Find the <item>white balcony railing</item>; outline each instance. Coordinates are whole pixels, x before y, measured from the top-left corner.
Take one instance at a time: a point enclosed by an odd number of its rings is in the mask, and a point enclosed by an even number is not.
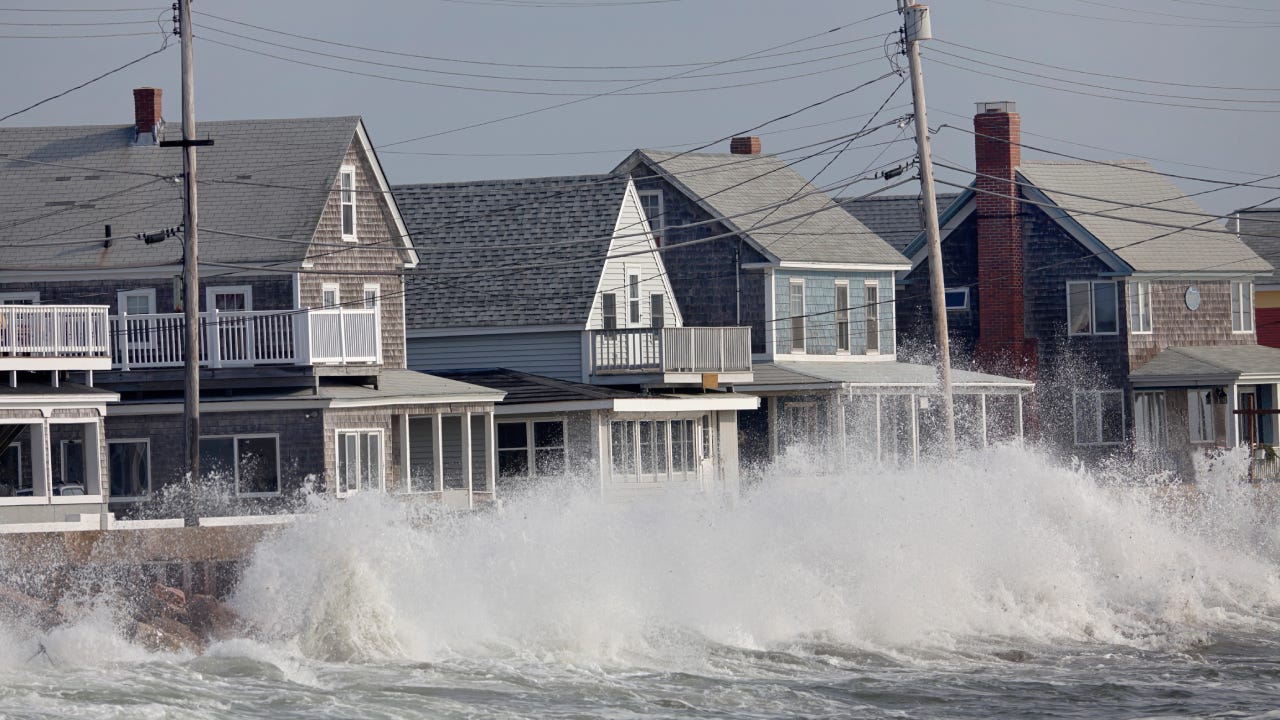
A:
[[[751,371],[750,327],[677,327],[673,328],[599,330],[591,332],[592,374],[645,373],[730,373]]]
[[[213,368],[266,365],[375,364],[381,362],[380,319],[377,309],[339,309],[206,312],[200,314],[200,365]],[[175,367],[185,364],[185,317],[181,314],[142,314],[111,317],[112,359],[114,368],[124,370]]]
[[[108,310],[107,306],[69,305],[0,305],[0,355],[53,358],[107,358],[110,353]]]

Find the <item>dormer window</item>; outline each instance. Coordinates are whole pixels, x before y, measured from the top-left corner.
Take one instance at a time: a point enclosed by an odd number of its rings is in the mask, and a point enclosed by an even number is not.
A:
[[[1253,300],[1253,284],[1246,281],[1231,281],[1231,299],[1232,331],[1236,333],[1249,333],[1254,331]]]
[[[661,235],[665,225],[663,195],[662,190],[658,189],[642,190],[637,193],[651,231],[660,244]]]
[[[343,166],[340,170],[340,197],[342,232],[342,240],[356,241],[355,174],[355,168],[351,166]]]

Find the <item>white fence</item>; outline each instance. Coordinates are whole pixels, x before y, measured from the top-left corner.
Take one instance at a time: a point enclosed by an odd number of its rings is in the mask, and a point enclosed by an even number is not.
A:
[[[91,357],[104,358],[110,355],[110,331],[108,321],[108,308],[104,306],[70,305],[0,305],[0,354],[9,355],[60,357]]]
[[[212,368],[263,365],[305,365],[381,362],[380,321],[377,309],[334,308],[322,310],[205,312],[200,314],[199,364]],[[114,367],[124,370],[183,366],[185,362],[185,317],[180,313],[111,316],[112,358]]]
[[[726,373],[751,371],[750,327],[679,327],[669,328],[600,330],[591,332],[592,372],[609,374],[655,372],[684,373]]]

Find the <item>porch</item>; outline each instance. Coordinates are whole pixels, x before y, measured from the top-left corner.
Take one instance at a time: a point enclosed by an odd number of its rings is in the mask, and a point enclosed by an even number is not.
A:
[[[381,332],[379,311],[375,309],[336,307],[323,309],[248,311],[210,311],[199,314],[199,365],[210,368],[245,366],[286,365],[302,366],[356,364],[376,365],[381,363]],[[110,316],[111,367],[122,371],[179,367],[185,364],[185,315],[176,313]]]
[[[107,306],[75,305],[0,305],[0,371],[107,370],[111,365],[110,331]]]
[[[631,328],[588,331],[590,352],[590,374],[594,382],[602,384],[639,384],[653,382],[668,384],[702,384],[707,376],[715,376],[714,383],[751,382],[750,327],[673,327],[669,328]]]

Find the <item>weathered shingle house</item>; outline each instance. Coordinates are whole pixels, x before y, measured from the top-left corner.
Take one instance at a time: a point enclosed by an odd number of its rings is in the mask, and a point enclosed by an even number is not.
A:
[[[493,463],[461,442],[471,424],[425,448],[409,448],[408,418],[477,418],[480,432],[491,426],[492,406],[502,393],[405,370],[403,272],[419,262],[359,117],[206,122],[198,131],[216,143],[199,151],[201,240],[201,463],[225,483],[235,512],[270,510],[307,483],[339,495],[369,489],[434,492],[470,504],[472,489],[492,490]],[[157,144],[182,134],[162,121],[159,89],[144,88],[134,92],[136,116],[133,125],[0,128],[0,210],[7,219],[6,241],[0,251],[0,302],[26,304],[12,320],[5,353],[24,356],[23,337],[65,317],[64,306],[89,306],[96,324],[92,351],[103,355],[91,383],[121,395],[107,410],[104,446],[97,451],[52,426],[47,446],[54,481],[73,482],[100,459],[108,479],[96,488],[115,511],[128,512],[176,479],[182,470],[182,368],[184,364],[180,228],[184,209],[180,195],[181,153]],[[23,438],[7,444],[5,474],[23,474],[37,445]],[[420,471],[409,463],[413,454],[444,458]],[[6,495],[0,505],[19,502]]]
[[[724,385],[753,378],[748,327],[688,327],[632,185],[626,176],[597,175],[399,186],[394,190],[423,262],[408,284],[408,363],[411,368],[449,375],[508,393],[497,407],[497,445],[500,481],[514,486],[534,477],[556,475],[566,467],[598,484],[605,497],[627,496],[659,488],[686,487],[735,493],[737,485],[736,410],[757,407],[757,398],[722,391]]]
[[[952,335],[978,367],[1036,378],[1039,424],[1044,435],[1077,455],[1104,455],[1131,443],[1159,457],[1185,463],[1191,447],[1275,439],[1270,421],[1233,411],[1277,407],[1280,352],[1257,345],[1252,302],[1254,278],[1271,274],[1271,266],[1145,162],[1022,161],[1019,119],[1011,103],[982,103],[975,118],[977,178],[941,215],[944,268],[948,293],[965,292],[968,306],[950,311]],[[898,310],[900,324],[928,337],[931,333],[925,241],[921,234],[906,250],[913,263]]]
[[[914,460],[932,441],[920,435],[932,411],[928,397],[938,391],[933,368],[897,363],[895,273],[909,269],[906,258],[775,156],[761,154],[758,138],[734,138],[730,154],[636,151],[615,170],[633,177],[656,235],[661,239],[671,284],[690,323],[751,326],[756,375],[751,382],[735,382],[735,389],[767,398],[761,411],[741,415],[743,458],[761,460],[775,456],[783,445],[823,438],[846,450],[854,448],[879,456]],[[1001,408],[981,417],[968,436],[977,443],[1018,432],[1019,397],[1031,387],[1026,381],[974,373],[957,373],[955,387],[985,409],[988,396]]]

